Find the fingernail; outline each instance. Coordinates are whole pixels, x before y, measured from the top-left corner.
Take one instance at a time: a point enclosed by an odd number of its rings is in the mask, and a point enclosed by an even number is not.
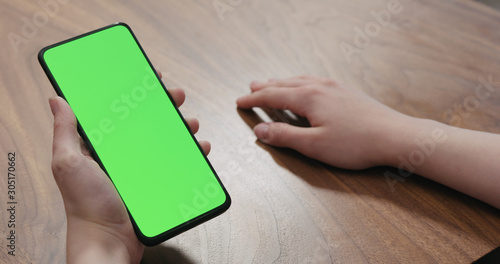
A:
[[[269,136],[269,125],[264,123],[260,123],[262,124],[258,124],[254,129],[254,131],[256,135],[261,141],[266,142]]]
[[[48,99],[50,108],[53,115],[55,115],[58,109],[57,108],[57,104],[56,106],[55,99],[57,97],[52,97]]]

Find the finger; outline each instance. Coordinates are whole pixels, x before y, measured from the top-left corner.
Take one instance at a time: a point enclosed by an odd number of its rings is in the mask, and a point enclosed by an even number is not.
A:
[[[185,99],[185,94],[183,90],[179,88],[172,88],[167,90],[169,91],[169,92],[172,97],[173,97],[175,105],[178,107],[179,107],[184,103]],[[160,70],[156,70],[161,80],[162,76],[162,72]]]
[[[195,118],[186,118],[186,121],[190,129],[193,134],[197,133],[199,129],[199,121]]]
[[[57,182],[58,180],[59,176],[68,172],[75,168],[80,164],[82,156],[81,153],[80,137],[76,129],[76,119],[72,110],[65,100],[60,97],[54,97],[49,100],[50,107],[54,117],[53,153],[52,168]]]
[[[169,88],[168,91],[172,97],[177,107],[179,107],[184,103],[185,99],[185,91],[179,88]]]
[[[288,109],[297,114],[305,117],[305,107],[303,107],[303,101],[300,92],[298,88],[286,89],[271,87],[272,88],[263,89],[245,96],[241,97],[237,99],[237,103],[238,107],[245,109],[250,109],[253,107],[268,107],[278,109]]]
[[[169,91],[169,92],[173,98],[175,103],[177,107],[179,107],[184,103],[185,99],[185,93],[182,89],[178,88],[172,88],[167,90]],[[161,80],[162,77],[163,78],[162,72],[158,69],[156,70]]]
[[[309,150],[313,148],[312,144],[317,133],[319,128],[310,128],[298,127],[290,125],[286,123],[275,122],[273,123],[261,123],[254,127],[254,131],[259,140],[267,144],[279,147],[285,147],[289,148],[294,149],[306,155],[311,155]]]
[[[203,141],[199,141],[199,143],[202,149],[206,156],[207,155],[209,154],[211,149],[211,145],[209,141],[207,141],[201,140]]]
[[[54,116],[54,140],[53,145],[55,153],[60,149],[64,149],[69,148],[75,151],[80,151],[80,137],[76,129],[77,124],[76,119],[72,110],[69,106],[65,100],[60,97],[54,97],[49,99],[50,108]]]
[[[250,88],[252,92],[257,91],[261,89],[265,88],[266,82],[256,81],[252,81],[250,84]]]
[[[263,82],[255,81],[250,84],[250,89],[251,87],[252,92],[258,91],[265,88],[272,87],[290,88],[303,86],[308,84],[312,82],[312,77],[307,76],[303,75],[305,76],[299,76],[290,78],[282,79],[277,79],[273,78],[268,80],[268,82]]]

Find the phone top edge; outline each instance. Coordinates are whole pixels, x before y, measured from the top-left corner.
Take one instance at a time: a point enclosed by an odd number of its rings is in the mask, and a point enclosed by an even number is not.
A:
[[[55,43],[44,47],[38,52],[38,56],[39,60],[44,58],[43,57],[44,53],[50,49],[61,45],[78,39],[98,32],[116,26],[123,26],[129,30],[131,32],[133,31],[132,30],[130,26],[124,22],[116,22],[111,24],[80,34],[75,36]]]
[[[73,41],[87,36],[98,32],[104,30],[108,29],[115,26],[123,26],[129,30],[135,38],[135,36],[130,26],[124,22],[116,22],[90,31],[89,31],[61,41],[55,43],[44,47],[40,49],[37,55],[39,63],[46,74],[57,95],[65,99],[66,101],[66,98],[60,89],[52,74],[49,69],[47,64],[45,61],[44,56],[47,51],[58,46],[68,43]]]

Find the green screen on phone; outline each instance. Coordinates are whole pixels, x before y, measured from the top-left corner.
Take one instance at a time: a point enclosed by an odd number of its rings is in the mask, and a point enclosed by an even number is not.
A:
[[[81,130],[82,136],[88,140],[101,166],[107,173],[118,191],[132,218],[136,232],[145,244],[156,244],[221,213],[229,207],[230,199],[226,191],[173,102],[129,27],[121,22],[42,49],[38,58],[57,92],[66,99],[77,117]]]

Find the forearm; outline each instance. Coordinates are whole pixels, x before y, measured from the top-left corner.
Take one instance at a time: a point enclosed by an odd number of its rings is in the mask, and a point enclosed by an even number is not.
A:
[[[500,209],[500,135],[452,127],[432,120],[414,119],[411,127],[401,132],[408,136],[403,136],[400,143],[398,155],[392,155],[389,165],[413,172],[462,192],[485,202]]]

